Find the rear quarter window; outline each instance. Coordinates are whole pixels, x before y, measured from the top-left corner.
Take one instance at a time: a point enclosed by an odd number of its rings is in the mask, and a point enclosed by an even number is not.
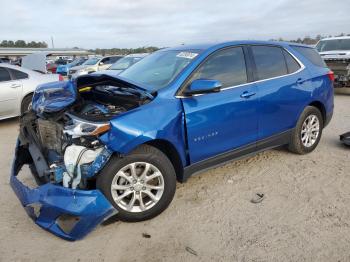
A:
[[[314,48],[299,46],[291,46],[291,47],[306,58],[313,64],[320,67],[327,67],[327,66],[321,57],[318,53]]]
[[[289,74],[297,71],[302,67],[299,64],[287,51],[283,50],[284,58],[285,56],[288,72]]]
[[[25,73],[21,71],[13,69],[9,69],[11,73],[13,78],[16,80],[25,79],[29,77],[28,74]]]

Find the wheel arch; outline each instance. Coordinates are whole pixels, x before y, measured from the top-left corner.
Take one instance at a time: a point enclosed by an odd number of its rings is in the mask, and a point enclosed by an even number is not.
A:
[[[325,124],[326,120],[326,109],[323,103],[319,101],[314,101],[310,103],[309,106],[311,106],[316,107],[319,111],[320,109],[320,111],[322,115],[323,124]]]
[[[152,146],[156,148],[166,155],[172,164],[175,170],[177,180],[181,182],[183,180],[184,168],[181,159],[180,155],[175,146],[170,142],[166,140],[162,139],[155,139],[147,142],[144,144]]]
[[[33,96],[34,93],[35,92],[31,91],[27,93],[23,96],[22,97],[19,104],[19,114],[22,114],[22,105],[24,100],[28,97]]]
[[[34,92],[35,91],[29,91],[29,92],[23,95],[20,102],[21,102],[22,105],[23,100],[28,97],[31,96],[33,96]]]

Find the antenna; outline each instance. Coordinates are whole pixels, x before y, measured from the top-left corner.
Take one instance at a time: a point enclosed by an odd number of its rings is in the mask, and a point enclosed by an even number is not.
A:
[[[52,35],[51,38],[52,48],[54,48],[54,41]]]

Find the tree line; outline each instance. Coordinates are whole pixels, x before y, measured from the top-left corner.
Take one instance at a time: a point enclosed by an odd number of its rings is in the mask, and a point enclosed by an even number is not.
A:
[[[346,36],[350,36],[350,34],[340,33],[342,34],[331,36],[333,35],[327,35],[329,36],[324,35],[320,35],[320,34],[314,37],[306,36],[303,38],[299,38],[292,40],[286,40],[282,38],[274,39],[269,39],[272,41],[283,41],[299,43],[309,45],[313,45],[317,43],[320,40],[324,38],[331,37],[337,37]]]
[[[150,47],[129,48],[120,48],[102,49],[98,48],[94,49],[90,49],[89,51],[99,55],[101,55],[103,56],[107,54],[110,55],[124,55],[136,53],[151,53],[156,51],[160,49],[160,48],[152,46],[148,46]]]
[[[25,48],[46,48],[48,47],[47,43],[43,41],[41,43],[40,41],[38,42],[35,41],[27,42],[23,40],[18,40],[14,41],[10,40],[2,40],[0,43],[0,47],[8,47]]]

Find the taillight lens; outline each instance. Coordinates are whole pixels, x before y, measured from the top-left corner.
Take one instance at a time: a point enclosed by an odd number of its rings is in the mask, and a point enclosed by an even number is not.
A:
[[[329,78],[333,83],[335,79],[334,75],[334,72],[333,71],[329,71],[327,74]]]
[[[59,81],[64,81],[64,80],[63,76],[59,74]]]

